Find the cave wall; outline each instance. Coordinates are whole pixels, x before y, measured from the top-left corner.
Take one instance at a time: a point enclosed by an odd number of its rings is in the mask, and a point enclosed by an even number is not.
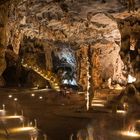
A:
[[[87,53],[88,45],[94,50],[91,55],[93,70],[93,80],[97,88],[102,85],[102,81],[107,80],[110,78],[118,83],[122,83],[125,79],[122,74],[123,64],[118,53],[120,48],[121,42],[121,36],[115,19],[111,13],[107,13],[103,11],[98,13],[98,12],[94,11],[89,12],[89,10],[85,11],[84,16],[79,14],[83,14],[82,9],[79,13],[72,7],[76,5],[76,3],[72,3],[65,1],[65,5],[69,5],[68,6],[69,11],[67,13],[65,10],[59,2],[52,2],[34,0],[34,1],[30,0],[31,1],[26,0],[19,2],[15,8],[13,4],[10,5],[7,34],[8,44],[11,44],[15,53],[19,55],[20,44],[23,40],[24,36],[29,37],[32,39],[36,38],[42,43],[45,51],[46,63],[46,68],[52,70],[52,60],[51,53],[54,49],[53,44],[57,41],[64,43],[71,44],[77,44],[74,46],[79,48],[75,50],[77,57],[77,68],[78,66],[77,75],[78,73],[77,79],[78,83],[86,89],[87,82],[86,71],[87,61],[82,58],[88,58]],[[76,9],[76,10],[80,10],[80,8]]]
[[[7,44],[8,44],[7,41],[7,27],[8,17],[8,13],[6,7],[3,5],[1,5],[0,8],[0,86],[4,86],[5,84],[4,80],[2,76],[2,74],[4,71],[6,67],[5,53]],[[6,6],[8,6],[7,4]]]
[[[94,29],[95,32],[92,32],[93,38],[93,42],[89,42],[84,44],[81,44],[80,49],[81,47],[81,51],[80,53],[81,57],[80,64],[81,62],[80,76],[79,80],[80,84],[85,85],[84,89],[86,89],[87,77],[87,62],[86,58],[89,56],[87,54],[88,50],[88,46],[91,46],[92,52],[91,56],[92,62],[92,79],[94,84],[94,88],[101,88],[104,82],[106,82],[110,78],[116,83],[123,84],[126,79],[123,75],[123,69],[124,65],[120,57],[119,52],[121,45],[121,35],[116,22],[114,19],[103,13],[98,13],[100,14],[93,15],[90,21],[89,25],[89,29]]]
[[[140,89],[140,23],[139,16],[130,16],[124,19],[120,19],[118,22],[118,26],[120,30],[122,38],[121,41],[121,48],[119,53],[120,53],[121,58],[124,63],[125,67],[125,75],[127,78],[129,74],[130,75],[136,78],[136,82],[134,83],[137,89]]]
[[[121,83],[125,80],[122,74],[122,72],[123,64],[119,55],[119,52],[121,44],[121,35],[117,25],[116,20],[112,18],[107,15],[103,14],[98,14],[100,15],[95,16],[94,21],[95,21],[101,24],[102,22],[102,27],[97,29],[103,34],[101,34],[102,36],[101,40],[97,41],[93,47],[94,47],[97,53],[98,58],[99,56],[99,62],[97,63],[100,63],[99,70],[101,71],[100,74],[103,80],[106,80],[110,78],[113,80],[119,82],[117,83]]]
[[[20,71],[19,78],[22,74],[22,72],[27,71],[26,74],[27,72],[26,76],[25,81],[23,85],[25,85],[27,87],[34,87],[45,88],[47,84],[46,80],[42,77],[36,73],[34,69],[29,67],[25,68],[21,65],[22,61],[27,64],[31,66],[36,66],[37,68],[44,69],[45,71],[46,67],[46,58],[45,53],[46,55],[44,48],[43,43],[39,43],[41,42],[37,39],[32,39],[29,37],[24,36],[22,41],[20,45],[19,54],[19,63],[21,68],[18,70]]]
[[[87,88],[87,79],[88,81],[87,76],[87,63],[88,57],[87,59],[88,55],[88,45],[86,44],[82,44],[81,43],[80,48],[77,53],[78,65],[79,65],[78,69],[78,73],[79,75],[78,79],[77,79],[79,83],[83,88],[83,90],[86,90]]]

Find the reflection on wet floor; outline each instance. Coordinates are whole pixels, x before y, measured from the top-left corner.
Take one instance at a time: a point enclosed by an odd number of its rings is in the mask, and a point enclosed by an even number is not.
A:
[[[25,126],[24,121],[24,116],[22,115],[9,115],[7,114],[12,113],[5,109],[5,105],[3,103],[3,109],[0,110],[0,139],[3,140],[7,140],[11,139],[12,140],[17,140],[21,139],[26,140],[38,140],[36,139],[40,140],[38,138],[38,130],[36,126],[30,126],[30,124]]]
[[[20,95],[20,91],[11,93],[3,92],[0,95],[1,104],[0,117],[1,121],[6,127],[9,133],[11,133],[12,140],[28,140],[61,140],[134,140],[138,140],[140,135],[140,122],[139,124],[140,117],[139,110],[139,106],[136,105],[134,109],[129,110],[129,108],[124,106],[122,108],[118,108],[114,113],[114,107],[108,107],[108,102],[111,101],[107,98],[94,97],[92,103],[92,107],[88,112],[83,106],[83,95],[73,95],[69,98],[53,93],[54,91],[45,91],[39,92],[28,91],[21,94]],[[79,100],[78,103],[80,104],[76,104],[77,100]],[[98,104],[102,104],[102,106],[98,106]],[[28,132],[28,136],[24,135]]]

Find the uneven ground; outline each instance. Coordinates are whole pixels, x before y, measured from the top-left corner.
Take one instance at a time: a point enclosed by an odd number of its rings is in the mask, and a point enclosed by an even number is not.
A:
[[[83,95],[71,95],[69,99],[69,97],[63,97],[63,95],[58,95],[52,91],[45,91],[15,90],[6,90],[6,91],[1,89],[0,94],[0,100],[1,104],[6,104],[6,110],[10,110],[11,112],[15,112],[21,115],[21,110],[25,111],[24,112],[25,120],[25,124],[32,121],[34,125],[34,119],[38,120],[37,121],[37,125],[40,130],[41,134],[47,134],[49,140],[69,140],[70,135],[74,133],[75,140],[78,133],[87,134],[87,130],[93,130],[92,134],[95,139],[99,140],[103,137],[103,140],[132,140],[139,139],[139,137],[132,138],[130,137],[123,136],[119,133],[125,128],[128,128],[128,124],[130,123],[132,119],[136,119],[140,118],[140,115],[136,111],[135,113],[126,115],[122,114],[112,114],[110,109],[94,107],[93,109],[87,112],[84,108],[84,103],[83,99],[84,99]],[[13,98],[8,98],[8,95],[13,95]],[[30,95],[34,93],[36,95],[33,97]],[[41,95],[44,99],[38,99]],[[14,97],[18,99],[17,101],[14,101]]]
[[[19,6],[17,10],[15,15],[11,13],[10,19],[8,25],[9,35],[7,32],[7,37],[5,42],[13,45],[13,50],[17,55],[19,50],[19,45],[22,40],[22,34],[32,38],[45,39],[51,42],[60,41],[69,43],[77,43],[81,48],[85,48],[86,44],[88,45],[93,43],[93,48],[100,48],[106,56],[105,63],[103,62],[106,66],[106,60],[108,59],[108,55],[112,63],[111,57],[107,54],[113,49],[116,48],[115,52],[117,57],[113,62],[115,69],[120,65],[115,63],[118,57],[120,61],[120,58],[118,52],[121,46],[121,37],[118,30],[117,25],[116,19],[118,18],[123,19],[132,15],[139,17],[140,10],[134,13],[128,13],[127,8],[120,5],[117,1],[113,0],[108,0],[106,4],[101,4],[100,1],[91,1],[88,3],[84,1],[78,2],[80,3],[75,2],[69,6],[69,11],[67,15],[64,11],[63,12],[58,3],[52,4],[44,4],[43,0],[42,3],[36,0],[34,4],[30,4],[26,8],[26,0],[24,4]],[[128,128],[128,124],[132,121],[138,120],[140,117],[139,110],[139,106],[136,107],[134,112],[129,114],[124,115],[120,114],[112,114],[110,109],[94,107],[93,110],[85,111],[84,98],[82,95],[73,95],[69,97],[65,97],[61,95],[58,95],[52,91],[40,91],[16,90],[10,90],[0,89],[0,104],[6,104],[6,110],[20,114],[23,109],[25,118],[25,124],[30,121],[34,121],[35,118],[38,124],[38,128],[40,129],[42,134],[47,134],[49,140],[69,140],[70,135],[73,133],[75,137],[79,133],[82,131],[86,136],[87,132],[87,129],[91,128],[95,140],[132,140],[136,139],[139,140],[139,137],[134,137],[132,138],[120,135],[119,131],[121,131],[125,128]],[[54,14],[49,21],[48,17],[43,14],[48,14],[48,10],[50,7],[50,13]],[[93,14],[90,22],[87,16],[89,11]],[[120,73],[122,65],[118,68],[116,73]],[[11,94],[14,96],[11,98],[7,98]],[[5,61],[5,56],[3,56],[3,50],[1,53]],[[46,54],[51,52],[46,49]],[[30,96],[34,92],[35,97]],[[3,64],[6,64],[2,62],[1,66],[6,66]],[[14,98],[17,98],[18,100],[14,102]],[[39,99],[41,95],[44,99]],[[112,53],[112,57],[114,58],[114,54]],[[138,9],[140,4],[137,4]],[[45,48],[49,47],[43,45]],[[105,54],[105,51],[107,47],[107,51]],[[0,71],[2,72],[5,67]],[[59,13],[61,17],[59,19]],[[113,31],[117,31],[117,34]],[[82,130],[79,132],[80,128]]]

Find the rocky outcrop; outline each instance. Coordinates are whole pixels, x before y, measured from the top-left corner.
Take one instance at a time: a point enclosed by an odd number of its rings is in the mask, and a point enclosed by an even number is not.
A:
[[[4,84],[3,80],[4,81],[2,77],[2,73],[3,73],[6,67],[5,52],[7,44],[7,28],[8,14],[5,7],[4,6],[0,6],[0,76],[2,80],[0,80],[0,86],[3,86]]]
[[[87,90],[87,82],[88,78],[87,77],[88,63],[88,45],[86,44],[81,44],[80,46],[80,50],[78,50],[78,55],[77,53],[78,61],[78,66],[79,66],[78,70],[79,78],[76,80],[78,80],[80,85],[82,85],[83,89],[83,90]]]
[[[118,83],[122,83],[124,79],[122,72],[123,64],[120,58],[119,53],[121,42],[121,37],[119,29],[118,29],[116,21],[107,14],[107,15],[103,13],[95,15],[92,19],[93,19],[93,22],[97,22],[99,24],[103,26],[99,27],[96,27],[98,30],[100,37],[97,38],[97,40],[93,46],[92,44],[92,49],[93,47],[97,56],[98,61],[96,61],[95,66],[98,65],[98,72],[99,74],[103,81],[105,81],[109,79],[110,77],[113,81],[117,81]],[[100,65],[100,66],[97,64],[98,62]],[[94,58],[95,60],[95,55]],[[99,81],[101,81],[100,79]]]
[[[119,20],[118,24],[120,29],[122,38],[121,43],[122,41],[121,46],[120,55],[125,65],[125,69],[126,73],[125,72],[126,78],[129,74],[130,75],[136,78],[135,85],[137,89],[140,89],[140,56],[140,21],[140,17],[135,15],[136,16],[130,16],[124,19]]]
[[[99,66],[100,71],[98,73],[101,77],[96,81],[102,81],[102,78],[106,80],[110,77],[118,82],[122,82],[123,77],[122,76],[122,71],[123,64],[118,54],[119,50],[121,37],[118,29],[116,21],[108,14],[104,13],[97,13],[86,11],[87,15],[85,17],[81,16],[74,12],[72,6],[69,2],[62,5],[64,4],[58,2],[54,3],[53,2],[47,3],[47,1],[41,2],[37,1],[32,1],[28,2],[24,1],[19,4],[16,10],[16,14],[10,16],[9,29],[12,33],[10,39],[14,49],[14,52],[18,54],[19,50],[20,43],[23,38],[23,35],[32,38],[37,38],[41,40],[47,40],[51,42],[59,41],[63,43],[64,42],[70,44],[74,43],[81,48],[82,52],[82,60],[80,60],[81,72],[78,80],[80,84],[85,85],[84,89],[86,89],[86,85],[87,81],[86,74],[87,69],[86,68],[86,57],[88,57],[86,52],[87,47],[85,46],[91,45],[93,49],[99,50],[100,54],[98,53],[99,57],[100,67]],[[47,44],[45,49],[47,61],[51,61],[51,57],[48,54],[49,51],[51,54],[51,48]],[[68,13],[63,6],[68,4],[69,3],[69,9]],[[50,70],[52,68],[51,63],[47,62],[47,66]],[[97,85],[99,87],[101,83]],[[10,21],[13,20],[13,22]],[[95,65],[97,64],[92,64]]]
[[[34,40],[35,39],[39,40],[44,48],[46,61],[46,68],[51,70],[53,67],[52,57],[51,55],[53,51],[55,42],[60,42],[63,44],[69,44],[68,46],[72,47],[75,51],[77,63],[77,80],[79,84],[83,85],[83,88],[86,89],[87,79],[87,57],[89,57],[87,52],[89,45],[92,50],[90,56],[92,60],[93,71],[92,76],[94,83],[96,83],[97,88],[101,86],[102,81],[106,81],[110,78],[114,81],[118,83],[123,83],[126,79],[124,78],[122,69],[124,69],[124,65],[120,57],[119,53],[121,45],[121,35],[118,27],[116,18],[118,18],[120,9],[119,8],[121,5],[114,0],[110,1],[105,4],[101,4],[100,2],[96,1],[90,1],[90,4],[85,1],[68,1],[70,0],[62,1],[51,1],[45,0],[41,1],[35,0],[25,0],[19,2],[16,7],[12,3],[10,6],[9,19],[8,26],[7,37],[9,44],[13,45],[13,50],[16,54],[20,54],[20,45],[23,41],[25,36],[26,37]],[[30,44],[27,46],[31,49],[33,46]],[[94,68],[96,69],[94,72]]]

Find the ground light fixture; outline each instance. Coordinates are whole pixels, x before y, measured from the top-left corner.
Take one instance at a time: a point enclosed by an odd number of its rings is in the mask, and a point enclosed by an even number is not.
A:
[[[31,94],[32,97],[36,96],[34,95],[36,94]]]
[[[17,101],[19,99],[15,98],[14,97],[14,101]]]
[[[125,136],[134,137],[140,137],[140,134],[134,131],[122,131],[121,134]]]
[[[12,98],[13,97],[10,93],[10,95],[8,95],[8,98]]]
[[[39,99],[42,100],[44,98],[41,96],[39,96]]]

